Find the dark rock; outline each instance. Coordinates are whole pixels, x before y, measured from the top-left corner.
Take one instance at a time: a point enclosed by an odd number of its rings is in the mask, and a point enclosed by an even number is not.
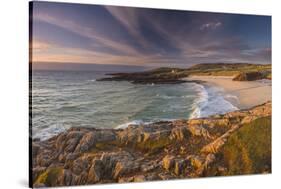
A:
[[[88,176],[88,183],[94,183],[99,182],[102,178],[103,174],[105,174],[104,171],[104,166],[103,161],[98,159],[95,159],[92,161],[92,165],[89,171]]]
[[[263,73],[259,72],[244,72],[239,74],[233,78],[233,81],[252,81],[262,79],[266,78],[265,77],[265,75]]]
[[[164,169],[169,170],[173,168],[175,163],[175,157],[172,155],[167,155],[163,158],[162,162],[164,163],[162,165]]]
[[[37,180],[38,176],[44,172],[45,172],[46,168],[47,167],[35,167],[35,169],[34,167],[32,171],[33,177],[33,182],[35,182]]]
[[[83,171],[88,169],[90,164],[89,160],[85,157],[81,157],[73,161],[72,168],[72,172],[77,175],[81,174]]]
[[[175,164],[174,173],[177,175],[181,175],[183,173],[186,166],[187,161],[184,159],[177,159],[175,160]]]

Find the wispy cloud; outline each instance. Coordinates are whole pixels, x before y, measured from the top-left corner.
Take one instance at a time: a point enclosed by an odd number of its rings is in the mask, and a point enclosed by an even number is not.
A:
[[[134,55],[139,54],[136,50],[129,45],[113,39],[108,38],[110,37],[99,35],[93,28],[82,26],[70,20],[62,19],[61,18],[42,13],[38,13],[32,17],[36,20],[42,21],[47,23],[52,24],[70,31],[82,36],[86,37],[92,40],[96,47],[98,45],[105,47],[111,48],[111,49],[124,54],[129,54]]]
[[[145,37],[145,36],[142,35],[140,31],[140,20],[141,15],[138,13],[136,8],[122,7],[122,9],[118,8],[120,7],[109,6],[105,6],[106,10],[117,20],[123,25],[136,41],[138,43],[143,47],[146,48],[148,48],[150,44]]]
[[[202,24],[200,28],[200,30],[214,30],[222,26],[222,23],[220,22],[211,22],[203,24]]]

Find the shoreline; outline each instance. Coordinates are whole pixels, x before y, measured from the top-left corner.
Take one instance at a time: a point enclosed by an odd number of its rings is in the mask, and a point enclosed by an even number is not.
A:
[[[225,100],[229,101],[232,104],[239,109],[247,109],[264,103],[272,100],[272,91],[271,80],[244,81],[233,81],[233,76],[190,76],[183,79],[188,81],[193,80],[199,80],[204,82],[203,85],[206,86],[215,87],[220,89],[223,91]]]

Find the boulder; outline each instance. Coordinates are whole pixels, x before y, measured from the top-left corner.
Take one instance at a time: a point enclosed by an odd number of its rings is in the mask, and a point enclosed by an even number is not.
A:
[[[209,140],[207,139],[212,139],[212,137],[209,133],[208,130],[203,127],[203,125],[194,124],[193,122],[193,124],[189,124],[188,126],[188,130],[190,131],[193,136],[202,136],[204,139]]]
[[[37,180],[38,176],[42,174],[42,173],[46,171],[46,167],[36,167],[32,169],[32,175],[33,179],[32,177],[33,181],[34,182]]]
[[[104,172],[104,165],[102,161],[103,160],[95,159],[92,161],[92,165],[89,170],[88,175],[88,183],[94,183],[98,182],[102,179]]]
[[[162,163],[162,165],[164,169],[169,170],[174,167],[175,161],[175,157],[172,155],[167,155],[163,158]]]
[[[84,135],[77,146],[75,150],[77,152],[85,152],[89,150],[95,143],[95,132],[88,132],[85,134]]]
[[[175,164],[174,173],[177,175],[181,175],[183,173],[186,166],[186,160],[184,159],[177,159],[175,160]]]
[[[187,158],[187,159],[190,163],[193,168],[198,169],[202,167],[204,162],[204,159],[202,157],[195,155],[189,155]]]
[[[77,175],[81,174],[84,171],[89,169],[89,167],[90,163],[88,159],[84,157],[81,157],[73,161],[72,165],[72,169],[71,167],[73,173]]]
[[[190,135],[190,131],[185,127],[175,127],[177,128],[173,128],[169,137],[171,139],[169,140],[174,140],[181,141],[185,139],[189,139],[188,138]]]
[[[233,78],[233,81],[252,81],[261,79],[265,78],[265,75],[263,73],[259,72],[243,72],[237,75]]]
[[[95,146],[96,143],[108,143],[116,140],[116,138],[115,133],[111,130],[92,130],[94,131],[90,131],[85,134],[84,135],[77,146],[75,150],[75,152],[81,152],[83,153],[88,151]]]
[[[144,175],[136,175],[138,176],[134,176],[134,182],[142,182],[146,181],[146,179]]]

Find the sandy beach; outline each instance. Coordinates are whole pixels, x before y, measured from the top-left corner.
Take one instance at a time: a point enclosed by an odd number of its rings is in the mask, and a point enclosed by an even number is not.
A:
[[[254,106],[259,105],[266,102],[271,100],[272,96],[272,89],[271,82],[270,80],[248,81],[232,81],[232,77],[218,76],[192,76],[187,78],[185,79],[187,80],[197,80],[206,81],[206,85],[213,85],[220,88],[224,91],[225,95],[225,98],[231,102],[232,104],[240,109],[250,108]]]

